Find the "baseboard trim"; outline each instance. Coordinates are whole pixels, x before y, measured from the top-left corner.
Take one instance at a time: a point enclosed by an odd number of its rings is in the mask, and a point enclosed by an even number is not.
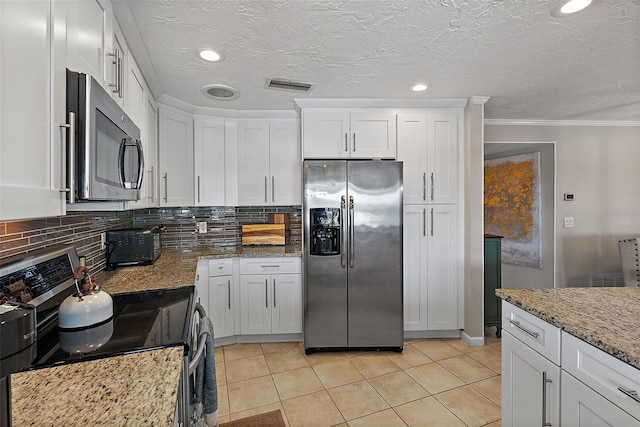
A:
[[[478,346],[484,346],[485,344],[484,336],[477,337],[473,337],[469,335],[464,331],[462,331],[461,335],[461,339],[468,345],[473,347]]]

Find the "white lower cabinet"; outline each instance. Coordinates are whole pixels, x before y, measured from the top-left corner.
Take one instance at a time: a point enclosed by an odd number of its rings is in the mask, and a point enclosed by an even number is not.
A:
[[[640,390],[640,370],[622,361],[576,337],[507,302],[502,302],[502,425],[506,427],[533,426],[565,426],[569,427],[616,426],[622,427],[640,426],[640,402],[637,395]]]
[[[581,427],[604,426],[612,426],[627,427],[640,425],[639,421],[592,389],[572,376],[572,375],[563,370],[561,376],[562,385],[561,396],[562,405],[561,422],[563,426]]]
[[[502,425],[515,427],[526,426],[542,426],[549,424],[553,426],[559,425],[560,405],[560,368],[556,365],[508,333],[503,331],[502,338]]]
[[[214,328],[214,333],[215,339],[229,337],[234,335],[234,316],[236,299],[234,295],[235,285],[237,281],[233,272],[234,259],[215,259],[217,260],[202,261],[198,262],[198,266],[196,278],[196,285],[198,298],[200,303],[205,309],[208,316],[212,321]]]
[[[254,259],[248,258],[240,260],[240,331],[241,335],[281,334],[302,333],[302,289],[300,263],[300,258],[292,258],[268,258]]]
[[[458,330],[458,288],[457,207],[453,205],[404,205],[403,235],[404,257],[403,267],[404,283],[404,331],[445,330]]]

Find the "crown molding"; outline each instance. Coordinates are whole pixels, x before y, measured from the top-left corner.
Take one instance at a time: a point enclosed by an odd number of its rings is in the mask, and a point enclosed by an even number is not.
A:
[[[485,119],[483,124],[491,126],[548,126],[571,127],[640,127],[640,121],[617,121],[595,120],[531,120],[509,119]]]
[[[472,96],[469,99],[470,104],[483,105],[491,98],[487,96]]]

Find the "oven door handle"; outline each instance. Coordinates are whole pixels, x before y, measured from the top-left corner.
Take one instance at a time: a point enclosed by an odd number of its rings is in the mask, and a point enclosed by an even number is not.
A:
[[[207,333],[201,333],[198,338],[198,346],[196,352],[193,357],[189,362],[188,370],[188,374],[192,375],[198,365],[205,347],[206,343]],[[206,312],[202,305],[196,302],[194,309],[198,314],[201,320],[206,317]]]
[[[188,370],[188,374],[191,375],[194,373],[199,363],[206,344],[207,334],[202,332],[199,337],[198,346],[197,350],[193,358],[189,363]]]

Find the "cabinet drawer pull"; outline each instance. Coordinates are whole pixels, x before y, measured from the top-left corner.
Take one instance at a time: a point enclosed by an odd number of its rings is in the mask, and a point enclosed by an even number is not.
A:
[[[547,378],[547,372],[543,370],[542,375],[542,427],[551,427],[553,424],[546,422],[547,412],[546,406],[547,394],[546,389],[547,383],[552,383],[552,380]]]
[[[637,391],[621,386],[618,386],[618,390],[627,396],[638,402],[640,402],[640,398]]]
[[[519,321],[515,321],[510,319],[509,322],[516,327],[528,334],[534,338],[538,339],[540,335],[538,332],[534,332],[527,329],[522,326],[521,325]]]
[[[279,265],[261,265],[261,268],[278,268],[281,266]]]

